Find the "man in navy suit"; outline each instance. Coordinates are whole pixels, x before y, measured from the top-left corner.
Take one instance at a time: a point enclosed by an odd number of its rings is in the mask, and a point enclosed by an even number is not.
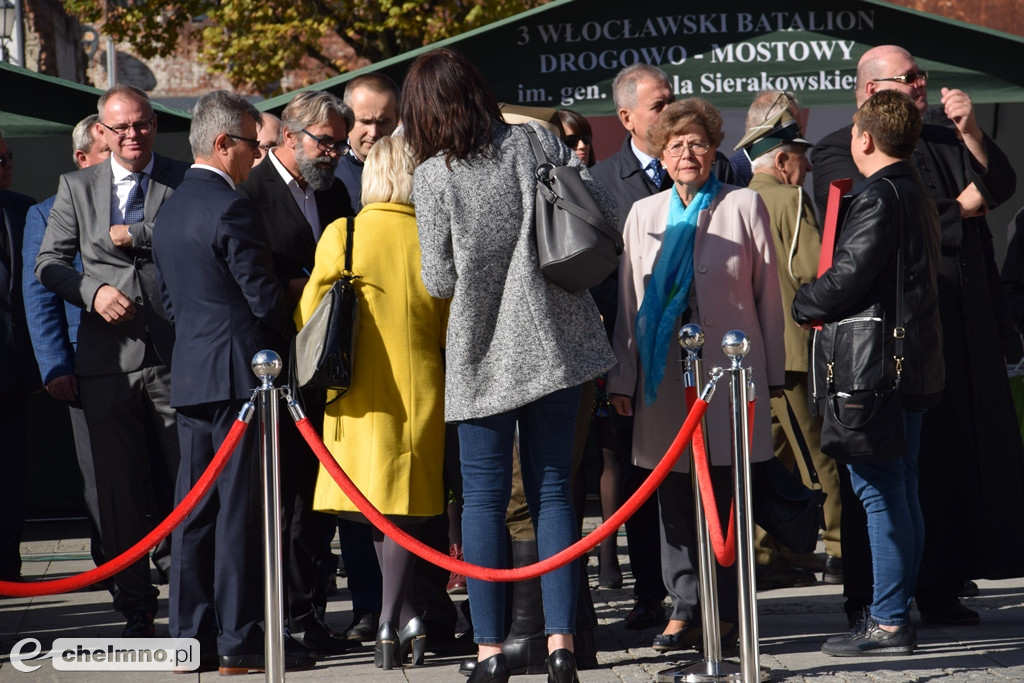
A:
[[[145,92],[131,85],[114,85],[98,101],[99,119],[94,129],[112,150],[109,161],[62,175],[34,270],[42,285],[83,310],[78,336],[74,370],[90,434],[104,556],[112,560],[140,540],[151,528],[145,514],[154,510],[159,517],[169,513],[179,456],[174,412],[169,403],[169,358],[174,336],[161,305],[151,250],[153,224],[160,207],[180,181],[188,165],[153,153],[158,121]],[[127,618],[123,637],[153,637],[158,591],[151,583],[148,560],[141,559],[114,577],[114,607]],[[83,271],[74,268],[75,257],[81,255]]]
[[[83,481],[83,495],[92,528],[90,550],[97,565],[102,563],[103,557],[99,536],[98,508],[95,479],[88,429],[79,399],[77,379],[74,374],[74,360],[81,309],[67,302],[46,288],[35,278],[32,267],[23,268],[22,281],[24,306],[33,349],[43,385],[50,396],[67,404],[73,432],[77,458]],[[99,115],[93,114],[78,123],[72,133],[74,163],[80,169],[106,161],[111,150],[95,130]],[[24,264],[35,264],[55,195],[30,208],[26,219],[22,252]],[[77,270],[82,270],[80,254],[73,263]]]
[[[257,137],[260,113],[240,96],[217,90],[202,97],[194,108],[189,141],[196,161],[172,197],[165,204],[155,225],[153,250],[165,308],[175,328],[172,368],[171,404],[176,408],[181,455],[175,498],[179,502],[195,485],[228,433],[240,409],[257,383],[249,367],[255,352],[268,348],[283,352],[295,330],[287,295],[274,274],[263,221],[254,203],[234,190],[249,175],[253,159],[260,154]],[[249,428],[207,497],[173,533],[169,608],[171,636],[200,640],[201,663],[210,666],[215,648],[220,674],[246,673],[264,668],[264,648],[259,511],[259,432]],[[312,667],[313,659],[304,651],[286,655],[287,668]]]
[[[39,387],[39,380],[27,331],[21,292],[21,245],[27,210],[36,202],[32,198],[9,190],[13,172],[13,155],[0,134],[0,432],[4,437],[4,446],[0,451],[0,562],[0,580],[20,581],[20,540],[24,520],[26,464],[28,460],[27,401],[29,392]]]

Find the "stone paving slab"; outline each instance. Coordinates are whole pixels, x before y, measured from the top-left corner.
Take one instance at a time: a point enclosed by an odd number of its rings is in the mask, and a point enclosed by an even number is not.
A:
[[[981,625],[965,627],[947,627],[918,623],[919,648],[912,657],[831,658],[820,653],[821,642],[846,628],[841,586],[820,585],[758,593],[761,668],[775,681],[826,683],[894,683],[948,681],[959,683],[999,683],[1024,680],[1024,578],[1002,581],[979,581],[981,594],[965,602],[983,615]],[[118,637],[124,623],[112,612],[106,591],[82,591],[70,594],[35,598],[0,598],[0,683],[62,681],[105,683],[168,681],[172,674],[129,672],[60,672],[47,663],[31,674],[18,671],[8,662],[11,649],[21,638],[37,637],[47,649],[56,637]],[[624,629],[622,619],[632,607],[629,573],[623,590],[593,590],[600,625],[595,634],[601,668],[580,672],[581,683],[646,683],[657,680],[658,673],[674,666],[697,662],[697,653],[657,653],[649,646],[657,630],[631,631]],[[372,647],[321,661],[312,670],[287,674],[287,681],[339,680],[371,683],[461,683],[466,680],[457,673],[459,658],[428,657],[426,665],[383,672],[372,665]],[[32,525],[22,549],[28,559],[23,571],[28,578],[56,578],[84,571],[92,567],[78,523]],[[349,623],[351,605],[343,585],[328,605],[328,621],[338,628]],[[167,636],[166,585],[161,589],[161,611],[156,622],[158,635]],[[173,676],[175,683],[221,680],[216,672]],[[517,683],[546,683],[546,675],[515,677]],[[590,558],[591,582],[596,587],[596,559]],[[621,563],[628,569],[624,543],[620,536]],[[245,680],[261,680],[255,674]]]

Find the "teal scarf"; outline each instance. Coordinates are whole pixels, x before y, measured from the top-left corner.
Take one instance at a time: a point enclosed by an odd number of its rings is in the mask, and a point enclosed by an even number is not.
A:
[[[644,375],[645,401],[648,406],[654,402],[662,379],[668,350],[673,342],[676,321],[687,306],[693,277],[693,255],[698,216],[701,211],[709,207],[722,185],[712,174],[688,206],[684,206],[675,184],[672,189],[667,224],[659,257],[645,290],[643,300],[636,319],[635,328],[638,350]]]

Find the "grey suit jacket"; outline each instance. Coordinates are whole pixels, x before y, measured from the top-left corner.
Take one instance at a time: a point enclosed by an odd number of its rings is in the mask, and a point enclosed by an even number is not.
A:
[[[100,375],[134,371],[142,367],[147,341],[151,341],[160,358],[169,363],[174,331],[164,315],[151,252],[152,229],[159,208],[180,182],[189,167],[186,163],[154,155],[154,164],[146,194],[143,221],[130,226],[135,246],[125,249],[114,246],[109,235],[113,175],[110,164],[113,160],[61,176],[57,193],[35,267],[35,274],[42,284],[69,302],[83,309],[76,356],[76,373],[80,375]],[[116,287],[136,304],[135,318],[116,325],[108,324],[92,307],[96,292],[104,283]],[[83,272],[79,272],[72,266],[76,253],[81,253]]]

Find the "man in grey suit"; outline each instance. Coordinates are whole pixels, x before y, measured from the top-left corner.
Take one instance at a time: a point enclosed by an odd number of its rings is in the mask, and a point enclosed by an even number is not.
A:
[[[120,84],[99,97],[97,131],[112,150],[109,161],[62,176],[36,264],[36,276],[44,286],[83,310],[74,367],[90,436],[96,480],[99,522],[104,556],[112,560],[138,541],[150,528],[145,515],[151,510],[160,516],[169,510],[179,457],[175,415],[169,401],[170,377],[168,366],[174,333],[163,311],[151,251],[153,223],[160,206],[178,184],[189,166],[152,153],[157,121],[146,93],[134,87]],[[140,560],[114,577],[114,607],[127,617],[124,637],[152,637],[158,590],[151,584],[147,560]],[[73,267],[75,255],[81,254],[83,273]],[[152,500],[160,502],[153,511]]]

